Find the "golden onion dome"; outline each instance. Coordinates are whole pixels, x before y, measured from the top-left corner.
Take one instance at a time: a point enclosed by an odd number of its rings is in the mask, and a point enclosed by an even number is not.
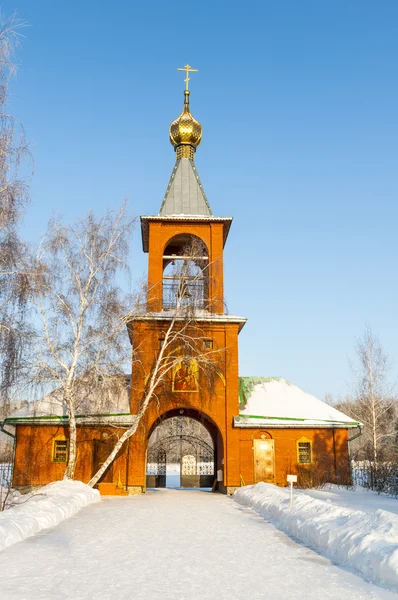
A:
[[[182,158],[189,158],[193,160],[195,150],[199,146],[202,135],[202,127],[200,124],[190,113],[189,99],[190,91],[185,89],[184,94],[185,97],[183,109],[180,115],[170,126],[170,142],[174,147],[177,154],[177,159]]]

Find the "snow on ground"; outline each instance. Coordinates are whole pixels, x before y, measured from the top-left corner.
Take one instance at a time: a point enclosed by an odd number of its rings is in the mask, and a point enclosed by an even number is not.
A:
[[[13,491],[13,506],[0,513],[0,551],[15,543],[23,540],[28,537],[36,534],[42,530],[56,525],[77,513],[81,508],[93,503],[100,501],[100,493],[79,481],[59,481],[43,487],[38,491],[27,495],[23,495]]]
[[[368,580],[386,587],[394,591],[398,592],[398,515],[386,510],[370,506],[375,501],[371,494],[367,512],[361,509],[361,500],[349,499],[352,497],[364,499],[365,495],[361,493],[355,497],[355,492],[338,493],[337,490],[321,492],[314,491],[295,493],[293,508],[289,507],[289,491],[263,482],[237,490],[234,495],[234,499],[241,504],[249,507],[289,534],[327,556],[337,563],[357,570]],[[382,498],[381,505],[386,499]]]
[[[6,550],[1,556],[1,600],[93,600],[212,600],[216,598],[232,600],[342,600],[398,600],[398,595],[366,582],[356,574],[331,564],[329,560],[298,544],[261,517],[225,496],[197,490],[158,490],[136,497],[103,498],[102,502],[88,507],[57,526]]]
[[[367,513],[371,513],[379,509],[398,514],[398,499],[387,495],[378,493],[362,487],[358,486],[351,488],[342,488],[333,484],[327,484],[321,489],[296,490],[295,493],[302,493],[308,496],[328,502],[333,504],[339,506],[362,511]]]

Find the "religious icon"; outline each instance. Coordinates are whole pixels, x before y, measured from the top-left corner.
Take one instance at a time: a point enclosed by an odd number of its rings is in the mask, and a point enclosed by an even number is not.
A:
[[[193,360],[183,360],[176,365],[173,370],[173,392],[194,392],[198,391],[198,366],[196,361],[192,359]]]

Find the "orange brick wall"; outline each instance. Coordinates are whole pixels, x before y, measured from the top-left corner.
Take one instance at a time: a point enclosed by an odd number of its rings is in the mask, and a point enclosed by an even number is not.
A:
[[[148,308],[152,311],[158,311],[162,310],[163,253],[168,241],[176,235],[185,234],[192,234],[198,237],[206,244],[209,255],[209,297],[211,301],[211,311],[217,313],[224,313],[223,256],[223,223],[216,222],[190,223],[172,223],[165,221],[149,222],[148,292],[149,299]]]
[[[62,479],[65,471],[66,464],[52,462],[53,440],[62,437],[68,438],[68,427],[60,425],[17,425],[16,430],[16,443],[14,465],[13,486],[44,485]],[[114,439],[119,432],[113,428],[102,427],[101,429],[79,426],[77,432],[77,460],[75,478],[87,483],[93,475],[94,462],[93,441],[97,440]],[[124,448],[122,454],[116,458],[113,469],[113,479],[117,482],[119,471],[125,481],[127,455]]]
[[[134,452],[134,464],[131,468],[131,485],[145,486],[146,452],[147,439],[160,416],[175,410],[194,410],[211,426],[215,427],[218,434],[216,441],[219,463],[217,468],[222,468],[221,460],[224,460],[224,470],[235,483],[230,483],[225,480],[225,485],[239,485],[239,467],[236,448],[239,443],[239,432],[232,428],[233,419],[238,413],[238,324],[232,323],[217,324],[213,323],[200,323],[199,335],[213,340],[213,351],[220,349],[220,356],[216,360],[222,376],[215,375],[211,382],[203,373],[199,373],[199,388],[197,392],[171,392],[171,378],[166,383],[165,388],[157,389],[157,399],[151,403],[136,435],[131,441]],[[159,338],[168,325],[167,321],[135,321],[131,326],[131,335],[133,346],[137,347],[132,373],[131,412],[136,415],[143,397],[146,377],[159,350]]]
[[[253,439],[259,439],[263,436],[274,440],[275,464],[275,483],[282,486],[286,486],[286,477],[287,473],[298,474],[297,453],[296,443],[303,436],[312,442],[313,462],[311,467],[300,467],[317,470],[320,477],[325,477],[327,481],[334,482],[348,483],[350,478],[348,451],[348,431],[344,429],[270,429],[264,430],[240,429],[240,441],[239,445],[240,451],[240,470],[246,484],[254,483],[254,472]]]
[[[348,431],[343,429],[275,429],[261,430],[229,428],[209,417],[205,423],[209,428],[218,449],[218,463],[215,468],[227,471],[227,475],[224,479],[224,487],[235,487],[240,485],[240,474],[247,485],[254,483],[254,471],[253,440],[263,437],[274,439],[275,459],[275,484],[285,487],[287,473],[298,474],[296,441],[304,436],[313,442],[313,467],[321,477],[330,482],[348,483],[350,478],[348,456]],[[52,463],[52,448],[53,440],[60,436],[68,436],[68,428],[63,426],[45,425],[18,425],[13,484],[17,486],[42,485],[62,479],[65,469],[65,463]],[[111,475],[106,480],[116,483],[120,480],[123,485],[138,486],[145,490],[146,458],[147,440],[159,416],[166,413],[152,406],[137,433],[123,449],[115,461]],[[111,428],[78,427],[78,457],[75,478],[87,482],[94,473],[93,440],[109,439],[122,432]],[[194,404],[186,399],[178,402],[178,406],[185,406],[184,415],[204,417],[204,413],[195,413]],[[169,412],[170,416],[179,413],[179,409],[173,406],[175,413]],[[215,417],[218,410],[208,410]],[[317,476],[314,477],[314,486],[318,481]],[[171,403],[167,409],[172,410]]]

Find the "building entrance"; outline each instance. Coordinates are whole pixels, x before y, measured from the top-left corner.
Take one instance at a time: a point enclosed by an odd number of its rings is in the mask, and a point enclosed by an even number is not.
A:
[[[153,431],[148,442],[146,481],[147,488],[156,487],[193,488],[212,487],[216,478],[215,463],[215,447],[212,437],[206,427],[200,421],[188,416],[174,416],[161,421]]]

